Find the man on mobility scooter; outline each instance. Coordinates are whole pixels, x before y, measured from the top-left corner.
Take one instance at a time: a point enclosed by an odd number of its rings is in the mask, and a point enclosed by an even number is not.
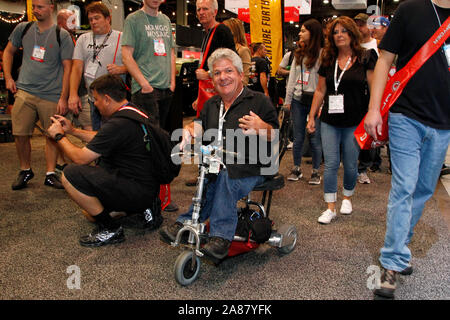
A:
[[[194,138],[200,138],[207,131],[215,130],[213,137],[222,136],[221,140],[214,143],[224,146],[230,152],[237,152],[240,158],[230,162],[228,156],[224,161],[226,167],[222,168],[215,179],[208,179],[204,201],[200,214],[200,222],[210,219],[209,240],[200,251],[205,255],[214,259],[222,259],[226,257],[238,223],[237,202],[251,192],[253,188],[264,181],[265,168],[271,164],[263,164],[259,156],[259,147],[262,139],[269,146],[276,135],[273,129],[278,129],[279,125],[276,110],[269,99],[261,93],[255,92],[243,86],[243,68],[241,59],[236,53],[229,49],[222,48],[216,50],[208,60],[208,64],[211,76],[217,95],[209,99],[202,110],[198,119],[183,128],[183,138],[180,146],[180,150]],[[165,242],[170,244],[175,241],[179,230],[183,227],[183,222],[192,218],[193,206],[191,206],[187,213],[180,215],[174,224],[163,227],[160,231],[161,239]],[[231,137],[235,143],[226,140],[232,130]],[[181,240],[186,241],[186,232]],[[270,146],[265,150],[273,150]],[[218,132],[220,127],[222,135]]]

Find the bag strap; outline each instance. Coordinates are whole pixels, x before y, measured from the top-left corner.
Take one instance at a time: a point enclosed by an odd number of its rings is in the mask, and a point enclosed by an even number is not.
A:
[[[121,32],[119,32],[118,40],[117,43],[115,52],[113,60],[113,64],[115,64],[116,56],[118,50],[120,38],[121,36]]]
[[[146,120],[150,119],[149,118],[145,113],[131,105],[127,103],[118,109],[114,114],[114,116],[119,117],[126,118],[135,121],[137,121],[141,127],[144,133],[143,140],[147,151],[150,151],[150,140],[147,128],[148,123]],[[131,113],[126,111],[132,111]],[[120,112],[123,111],[125,112]]]
[[[382,115],[389,110],[398,98],[409,81],[422,66],[445,42],[449,38],[450,34],[449,25],[450,27],[450,18],[449,16],[440,27],[424,45],[414,55],[409,62],[390,79],[386,85],[382,98],[382,104],[380,107],[380,111]]]
[[[206,60],[207,55],[209,51],[212,40],[215,32],[219,24],[217,24],[214,28],[209,38],[206,49],[205,50],[202,61],[200,68],[201,69],[203,69],[204,64]]]
[[[34,22],[35,21],[31,21],[27,23],[24,28],[21,35],[21,41],[23,38],[26,34],[30,28],[31,26]]]

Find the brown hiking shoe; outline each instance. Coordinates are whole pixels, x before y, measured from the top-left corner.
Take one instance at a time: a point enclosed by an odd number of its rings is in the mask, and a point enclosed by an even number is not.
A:
[[[201,250],[201,252],[208,256],[213,258],[214,259],[219,260],[223,259],[227,256],[231,243],[230,241],[219,237],[211,237],[208,242]]]
[[[179,231],[184,225],[178,221],[174,223],[174,224],[162,227],[159,232],[160,234],[160,239],[164,242],[170,244],[176,240],[177,235]],[[189,232],[184,232],[182,235],[180,242],[183,243],[187,243],[188,235],[189,237]]]
[[[392,270],[383,269],[380,279],[381,283],[379,288],[374,290],[374,294],[381,297],[392,299],[394,299],[394,295],[396,287],[397,277],[397,272],[396,272]]]

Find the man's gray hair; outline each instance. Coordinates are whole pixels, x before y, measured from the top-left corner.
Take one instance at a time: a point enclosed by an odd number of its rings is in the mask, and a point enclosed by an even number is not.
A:
[[[213,72],[213,66],[216,62],[216,61],[224,59],[230,60],[239,73],[243,73],[243,66],[242,61],[238,54],[232,50],[227,48],[220,48],[216,50],[215,50],[208,59],[208,67],[210,72]]]
[[[218,1],[216,0],[211,0],[212,6],[214,10],[218,10]]]

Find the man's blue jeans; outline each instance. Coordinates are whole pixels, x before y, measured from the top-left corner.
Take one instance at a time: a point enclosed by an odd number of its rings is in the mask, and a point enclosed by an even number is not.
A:
[[[353,134],[357,126],[345,128],[336,127],[323,122],[321,124],[321,134],[324,157],[324,198],[325,202],[337,202],[337,179],[341,158],[340,150],[342,146],[342,159],[344,168],[343,195],[349,197],[353,195],[356,184],[358,169],[358,158],[360,149]]]
[[[301,165],[303,146],[305,139],[305,133],[307,121],[307,117],[310,111],[310,107],[305,105],[294,99],[293,98],[291,106],[291,112],[293,123],[293,132],[294,136],[293,149],[293,153],[294,165],[299,166]],[[318,117],[315,122],[316,126],[316,131],[311,135],[311,139],[312,165],[313,169],[319,169],[320,165],[322,161],[322,147],[320,133],[320,121]]]
[[[432,128],[399,113],[389,113],[389,139],[392,169],[391,187],[387,210],[387,225],[384,246],[381,250],[380,262],[383,267],[389,270],[401,271],[407,267],[411,257],[411,252],[407,246],[410,242],[413,235],[413,230],[420,218],[426,201],[433,195],[446,154],[450,139],[450,130],[440,130]]]
[[[210,223],[210,229],[209,236],[218,237],[232,241],[235,234],[238,220],[237,211],[237,202],[241,199],[249,194],[253,189],[257,185],[264,181],[264,176],[257,176],[235,179],[231,179],[226,170],[221,170],[215,181],[206,181],[207,185],[206,195],[201,209],[199,221],[204,223],[209,217]],[[192,219],[193,205],[191,205],[187,213],[183,214],[178,217],[177,221],[182,223],[186,220]]]
[[[102,122],[102,117],[100,113],[96,107],[94,103],[91,99],[88,99],[88,101],[90,105],[90,110],[91,118],[92,128],[94,131],[98,131],[100,129]]]

